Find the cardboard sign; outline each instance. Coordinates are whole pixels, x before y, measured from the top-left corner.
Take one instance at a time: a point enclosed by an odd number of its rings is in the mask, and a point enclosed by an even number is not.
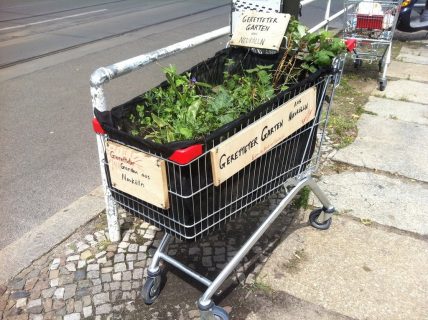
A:
[[[241,13],[236,28],[230,41],[230,45],[274,50],[278,51],[284,36],[290,18],[290,14],[276,13],[268,13],[253,11],[245,11]]]
[[[169,209],[168,191],[165,161],[149,154],[119,144],[111,141],[106,141],[106,150],[112,186],[117,189],[163,209]]]
[[[313,119],[316,113],[316,87],[311,87],[252,124],[217,146],[210,151],[212,166],[214,185],[218,186],[237,172],[265,153],[273,147]]]
[[[252,1],[244,0],[232,0],[232,34],[235,33],[236,24],[240,16],[240,12],[247,11],[251,10],[261,12],[281,12],[282,0],[250,0]]]

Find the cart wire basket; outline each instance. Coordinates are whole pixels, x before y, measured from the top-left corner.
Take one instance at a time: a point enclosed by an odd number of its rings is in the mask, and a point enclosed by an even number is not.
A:
[[[203,320],[226,320],[230,318],[223,308],[215,305],[212,298],[246,255],[287,206],[305,186],[309,187],[322,204],[321,208],[312,211],[308,220],[313,227],[324,230],[330,227],[335,209],[311,176],[319,164],[331,103],[343,69],[344,55],[335,59],[332,66],[304,76],[296,83],[290,84],[288,90],[277,92],[272,99],[204,137],[193,140],[159,144],[152,141],[136,137],[128,133],[125,121],[145,99],[140,96],[109,110],[104,97],[103,84],[167,55],[228,34],[230,30],[226,29],[196,37],[163,49],[96,70],[91,77],[91,91],[94,115],[93,124],[96,133],[102,180],[104,186],[110,237],[114,241],[118,241],[117,206],[121,206],[130,213],[162,229],[165,233],[147,270],[147,278],[141,291],[145,303],[152,304],[159,296],[164,275],[161,261],[168,263],[207,287],[197,303]],[[168,246],[173,238],[194,242],[234,223],[236,218],[258,203],[279,191],[285,195],[212,281],[167,254]],[[281,52],[276,54],[264,54],[258,50],[229,47],[218,52],[211,58],[196,65],[185,72],[202,82],[214,85],[223,83],[224,72],[238,74],[258,65],[273,65],[274,71],[281,58]],[[124,180],[138,190],[123,188],[119,180]],[[131,166],[138,160],[144,161],[144,169]],[[140,188],[153,189],[148,195],[139,193]],[[166,81],[158,86],[166,86]]]
[[[331,70],[320,70],[284,92],[279,94],[273,99],[201,140],[175,143],[171,150],[167,147],[136,138],[118,129],[124,119],[128,118],[138,104],[143,103],[140,96],[107,112],[96,112],[97,117],[109,135],[107,145],[114,143],[125,145],[152,155],[165,161],[167,186],[168,208],[164,208],[140,199],[116,188],[111,180],[109,162],[105,163],[109,189],[115,201],[128,211],[162,229],[176,238],[191,240],[198,239],[220,228],[231,219],[278,190],[289,179],[315,170],[319,156],[319,149],[315,153],[316,137],[318,126],[325,126],[325,118],[321,117],[327,89],[331,81]],[[213,166],[226,166],[229,162],[236,161],[252,147],[246,143],[238,148],[235,153],[220,156],[217,163],[213,165],[211,154],[223,142],[265,117],[290,100],[309,91],[316,92],[314,101],[316,104],[315,117],[262,155],[217,186],[213,176]],[[246,49],[227,48],[219,52],[212,58],[205,61],[186,71],[196,78],[212,84],[221,83],[225,67],[230,72],[239,72],[253,67],[257,64],[265,64],[273,62],[270,56],[265,57]],[[186,163],[180,157],[177,164],[177,147],[184,147],[184,151],[199,149],[200,155]],[[268,136],[271,129],[265,129],[256,143],[261,142],[263,135]],[[240,61],[232,67],[228,60]]]
[[[344,27],[343,36],[346,41],[353,52],[352,56],[355,68],[360,68],[364,60],[369,63],[378,62],[379,72],[379,90],[385,90],[387,83],[386,75],[391,56],[392,41],[399,14],[401,4],[401,0],[380,1],[345,0],[345,9],[346,19]]]

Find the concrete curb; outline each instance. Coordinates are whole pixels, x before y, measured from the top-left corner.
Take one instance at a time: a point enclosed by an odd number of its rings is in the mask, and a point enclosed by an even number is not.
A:
[[[102,187],[98,187],[88,194],[80,198],[65,208],[61,210],[52,216],[43,223],[37,226],[28,232],[23,236],[0,251],[0,284],[5,282],[16,275],[23,269],[28,266],[35,260],[47,253],[60,243],[70,236],[80,227],[87,223],[104,210],[105,205]]]

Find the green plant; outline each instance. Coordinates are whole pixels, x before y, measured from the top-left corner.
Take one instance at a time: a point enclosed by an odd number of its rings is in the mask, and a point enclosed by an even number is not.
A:
[[[365,114],[377,116],[378,114],[375,112],[373,112],[369,110],[364,110],[364,109],[360,112]]]
[[[360,218],[360,222],[365,225],[370,225],[372,224],[372,220],[371,220],[367,218]]]
[[[144,94],[145,104],[136,105],[136,114],[130,114],[130,120],[134,127],[131,133],[160,143],[197,138],[202,136],[232,121],[257,106],[273,97],[274,89],[272,85],[271,66],[258,66],[253,69],[245,70],[243,75],[224,73],[224,83],[215,87],[205,83],[199,82],[189,74],[179,75],[173,65],[164,69],[168,85],[163,88],[156,88]],[[228,61],[227,65],[232,65],[234,61]]]
[[[354,137],[352,133],[356,130],[356,120],[340,114],[331,114],[329,121],[329,128],[334,135],[341,138],[338,141],[338,148],[343,148],[349,145],[354,141]]]
[[[77,247],[76,243],[73,242],[73,243],[68,244],[68,248],[73,251],[76,252],[78,248]]]
[[[106,249],[111,243],[111,241],[109,240],[104,240],[100,241],[97,245],[97,247],[98,251],[102,251]]]
[[[103,213],[99,215],[99,219],[96,220],[96,224],[95,226],[96,230],[102,230],[106,229],[107,225],[107,218],[105,213],[103,210]]]
[[[131,114],[130,118],[131,122],[135,124],[136,128],[131,133],[134,135],[141,135],[145,138],[160,142],[167,142],[182,139],[188,139],[192,137],[196,116],[201,105],[202,96],[196,93],[196,86],[209,86],[198,82],[194,79],[190,79],[190,74],[178,75],[175,66],[168,66],[164,71],[168,84],[165,88],[155,88],[142,95],[146,102],[145,104],[137,105],[136,109],[137,115]]]
[[[287,29],[285,36],[285,43],[284,52],[274,76],[274,82],[275,86],[279,86],[281,82],[285,84],[281,89],[287,89],[287,83],[298,81],[300,75],[305,71],[313,73],[321,67],[327,67],[331,65],[333,58],[346,51],[345,43],[340,38],[334,37],[327,31],[323,31],[318,33],[309,33],[306,27],[301,24],[296,20],[291,20]]]
[[[311,191],[309,187],[305,186],[299,193],[299,197],[296,199],[295,204],[296,208],[300,209],[301,208],[305,209],[308,207],[310,194]]]
[[[269,295],[273,293],[274,291],[272,287],[268,284],[264,282],[264,281],[260,279],[256,279],[250,288],[254,291],[259,291],[264,293],[265,294]]]
[[[307,255],[303,248],[295,251],[288,261],[283,264],[283,266],[288,273],[294,274],[300,271],[301,267],[301,263],[307,260]]]
[[[328,126],[328,133],[335,147],[339,148],[343,148],[353,143],[357,135],[358,131],[357,124],[360,117],[363,113],[371,113],[364,110],[364,106],[368,100],[368,95],[365,88],[370,88],[370,92],[373,88],[368,85],[372,85],[372,83],[365,79],[360,79],[354,75],[348,73],[343,75],[339,86],[335,91],[333,106],[330,111]]]
[[[199,81],[188,73],[180,75],[174,66],[170,66],[163,69],[168,85],[152,89],[143,95],[144,103],[137,105],[135,113],[131,114],[129,118],[131,125],[131,134],[160,143],[200,138],[252,110],[259,105],[269,100],[280,90],[286,90],[290,82],[295,83],[299,81],[304,72],[315,72],[318,68],[331,65],[333,58],[346,49],[341,39],[331,37],[328,32],[313,34],[308,33],[307,29],[294,19],[289,25],[286,36],[286,43],[283,55],[275,71],[272,66],[257,66],[252,69],[248,69],[239,74],[232,74],[227,71],[224,72],[224,82],[216,87]],[[226,64],[226,68],[233,66],[236,62],[229,60]]]
[[[306,35],[304,40],[306,41],[307,48],[307,53],[304,58],[304,62],[301,67],[313,73],[320,67],[327,67],[331,65],[333,58],[345,52],[346,48],[343,41],[338,38],[330,36],[332,35],[327,31],[323,31],[315,34],[311,33]]]

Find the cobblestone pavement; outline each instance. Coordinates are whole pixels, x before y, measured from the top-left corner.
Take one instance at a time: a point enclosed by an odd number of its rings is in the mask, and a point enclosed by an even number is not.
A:
[[[0,287],[0,319],[62,319],[66,320],[126,318],[136,311],[135,301],[139,299],[139,293],[146,275],[147,267],[163,233],[153,226],[122,213],[121,226],[124,231],[122,241],[117,244],[110,243],[103,221],[104,217],[98,218],[93,228],[94,232],[74,237],[35,262],[6,284]],[[276,204],[283,195],[280,194],[272,197],[226,227],[224,231],[213,234],[201,242],[183,242],[175,239],[169,247],[168,254],[177,258],[193,269],[212,278],[239,249],[241,244],[247,239],[248,233]],[[284,214],[277,225],[254,247],[233,276],[234,280],[251,282],[258,269],[255,262],[264,261],[268,252],[279,238],[291,219],[291,214]],[[185,319],[198,319],[199,313],[194,303],[190,301],[174,307],[164,315],[152,310],[148,319],[179,319],[180,315]],[[147,312],[151,307],[145,306]],[[162,292],[163,296],[169,292]]]
[[[109,242],[105,219],[103,214],[93,222],[24,270],[6,284],[0,285],[0,319],[32,320],[53,319],[75,320],[82,319],[184,319],[199,319],[199,312],[196,307],[195,300],[189,300],[184,293],[172,304],[163,298],[162,305],[145,306],[141,301],[140,290],[147,275],[147,268],[163,234],[159,229],[121,211],[122,242],[115,244]],[[251,233],[276,206],[285,195],[279,192],[228,224],[223,229],[197,242],[183,242],[176,239],[170,244],[168,254],[175,257],[194,270],[212,279],[236,253]],[[232,287],[242,283],[253,284],[256,275],[266,260],[269,254],[290,224],[297,210],[289,206],[268,231],[251,250],[231,277]],[[322,154],[327,155],[323,161],[332,156],[333,149],[327,137],[327,144],[322,147]],[[168,295],[168,291],[164,290],[161,295]],[[232,307],[225,307],[229,312]]]

